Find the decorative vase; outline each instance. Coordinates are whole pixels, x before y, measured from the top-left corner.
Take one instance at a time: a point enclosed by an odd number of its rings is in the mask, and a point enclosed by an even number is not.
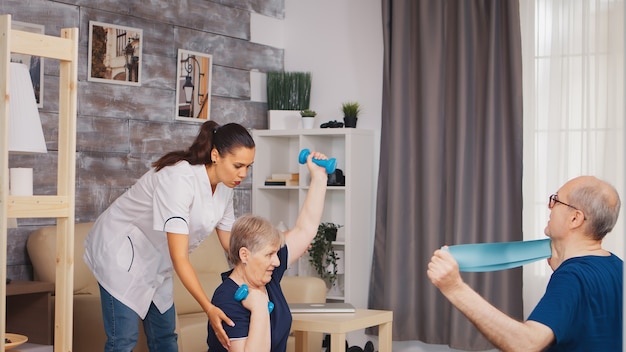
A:
[[[301,118],[302,122],[302,127],[305,129],[313,129],[315,124],[315,117],[303,117]]]
[[[358,117],[345,117],[343,118],[344,122],[344,127],[349,128],[356,128],[357,122]]]

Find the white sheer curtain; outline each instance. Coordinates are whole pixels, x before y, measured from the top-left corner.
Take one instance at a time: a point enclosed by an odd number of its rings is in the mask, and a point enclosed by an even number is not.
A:
[[[625,181],[624,110],[624,15],[623,0],[520,0],[520,9],[523,50],[524,84],[524,228],[524,240],[545,238],[543,232],[549,213],[547,206],[548,196],[553,193],[566,181],[576,176],[586,174],[593,175],[610,182],[616,187],[622,199],[622,204],[626,203]],[[524,312],[526,317],[543,294],[551,271],[544,261],[524,267]],[[603,247],[624,259],[624,205],[617,226],[605,239]]]

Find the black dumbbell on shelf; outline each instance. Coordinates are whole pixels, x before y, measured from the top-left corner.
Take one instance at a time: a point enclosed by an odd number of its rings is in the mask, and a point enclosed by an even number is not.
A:
[[[344,123],[343,122],[339,122],[335,120],[333,120],[321,124],[320,127],[321,128],[342,128],[344,127]]]

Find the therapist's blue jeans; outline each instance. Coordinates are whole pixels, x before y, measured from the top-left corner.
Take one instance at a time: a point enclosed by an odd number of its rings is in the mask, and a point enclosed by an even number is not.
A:
[[[107,338],[104,350],[106,352],[131,352],[135,346],[137,342],[139,334],[139,321],[141,320],[138,314],[108,293],[103,287],[99,285],[100,289],[104,327]],[[173,305],[162,315],[152,302],[143,323],[144,330],[146,334],[149,350],[152,352],[178,352],[177,338],[177,334],[175,333],[176,321],[175,309]]]

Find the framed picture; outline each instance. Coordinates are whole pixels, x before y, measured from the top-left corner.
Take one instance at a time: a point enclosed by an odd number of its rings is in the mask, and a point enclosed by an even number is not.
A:
[[[176,120],[186,120],[203,122],[210,119],[211,94],[212,66],[212,55],[180,49],[178,51],[177,70],[176,109]]]
[[[89,26],[88,71],[88,81],[137,86],[141,86],[142,56],[142,30],[140,29],[92,21],[90,21]]]
[[[37,105],[39,108],[43,108],[44,78],[44,60],[42,57],[16,53],[11,53],[10,62],[16,62],[25,64],[28,68],[30,73]],[[45,34],[45,27],[42,25],[28,23],[16,21],[11,21],[12,29],[34,33]]]

